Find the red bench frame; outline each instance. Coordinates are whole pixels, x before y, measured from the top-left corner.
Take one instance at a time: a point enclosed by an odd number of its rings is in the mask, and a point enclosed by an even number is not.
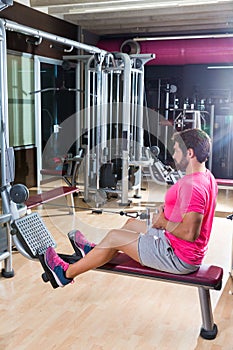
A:
[[[154,269],[144,266],[132,259],[127,255],[125,253],[119,252],[112,260],[102,266],[98,267],[96,270],[124,275],[150,279],[196,287],[198,288],[202,319],[202,326],[200,332],[200,336],[205,339],[213,339],[217,336],[218,330],[217,326],[214,322],[210,296],[210,289],[221,291],[222,286],[223,270],[221,267],[202,264],[198,270],[189,274],[174,274]],[[58,288],[58,285],[53,275],[44,262],[43,254],[38,256],[39,259],[45,272],[42,275],[42,279],[46,282],[50,281],[53,288]],[[75,250],[75,254],[71,255],[59,254],[61,258],[71,264],[82,258],[82,254]]]
[[[217,184],[220,189],[233,190],[233,179],[216,179]]]
[[[205,339],[214,339],[218,332],[217,326],[214,322],[210,296],[210,289],[220,290],[222,286],[223,270],[221,267],[216,266],[202,265],[196,272],[184,275],[173,274],[146,267],[135,261],[125,254],[120,252],[117,256],[108,263],[98,268],[101,271],[128,275],[143,278],[147,278],[161,281],[181,284],[190,286],[194,286],[198,288],[202,317],[202,325],[200,333],[200,336]]]
[[[210,296],[210,289],[220,290],[222,286],[223,270],[221,267],[216,266],[202,265],[196,272],[184,275],[173,274],[146,267],[135,261],[125,254],[123,253],[118,253],[111,261],[104,265],[97,268],[96,270],[124,275],[150,279],[173,283],[183,284],[184,285],[197,287],[199,292],[199,296],[202,318],[202,326],[200,331],[200,335],[202,338],[211,340],[215,338],[218,332],[217,326],[214,322]],[[44,262],[43,254],[38,256],[38,257],[45,272],[41,275],[44,282],[50,282],[53,287],[57,289],[58,285],[50,271]],[[77,254],[71,255],[59,254],[61,258],[71,264],[82,258],[81,252],[78,256]]]
[[[38,206],[65,196],[67,200],[67,203],[69,207],[69,213],[71,214],[75,214],[75,212],[73,194],[79,192],[79,190],[77,187],[65,186],[60,186],[62,187],[55,188],[51,190],[32,196],[29,196],[28,200],[25,203],[29,210]]]

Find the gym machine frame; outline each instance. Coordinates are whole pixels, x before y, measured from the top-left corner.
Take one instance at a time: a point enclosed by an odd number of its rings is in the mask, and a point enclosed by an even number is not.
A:
[[[27,258],[31,258],[15,232],[19,231],[21,236],[27,236],[27,243],[32,244],[31,239],[33,239],[30,232],[37,227],[42,227],[39,233],[43,232],[47,241],[44,247],[55,244],[52,240],[38,215],[27,215],[27,207],[24,205],[18,205],[19,201],[14,201],[11,196],[13,187],[11,184],[14,180],[14,175],[11,171],[14,163],[13,150],[9,147],[8,124],[8,105],[7,68],[6,30],[9,30],[33,36],[41,42],[43,38],[60,43],[66,46],[72,47],[86,51],[90,54],[94,54],[90,60],[88,68],[85,74],[90,77],[86,80],[90,82],[85,85],[88,93],[92,88],[96,99],[93,104],[95,112],[93,126],[97,126],[97,134],[96,138],[98,147],[97,158],[99,161],[103,155],[100,151],[102,140],[106,144],[107,140],[106,129],[100,127],[102,122],[101,115],[105,111],[106,105],[103,104],[103,95],[105,99],[109,90],[113,95],[112,88],[108,89],[108,78],[113,79],[119,75],[124,79],[121,89],[123,98],[122,103],[124,107],[121,112],[121,118],[123,132],[121,136],[123,140],[121,149],[123,158],[122,175],[123,182],[121,190],[122,198],[121,197],[122,204],[128,204],[128,166],[130,161],[133,165],[141,166],[141,156],[143,135],[142,134],[142,115],[144,67],[144,63],[149,59],[153,58],[152,55],[128,57],[126,54],[116,54],[116,58],[111,54],[98,48],[80,43],[48,33],[25,26],[8,20],[0,19],[0,83],[1,103],[0,107],[1,119],[0,139],[1,147],[1,182],[2,214],[0,217],[0,224],[6,226],[7,249],[0,256],[0,261],[5,261],[5,267],[2,271],[3,277],[12,277],[14,273],[12,266],[12,238],[19,252]],[[96,191],[99,187],[99,175],[100,163],[97,162],[96,168],[89,160],[90,154],[87,158],[88,175],[90,172],[90,164],[93,171],[96,175]],[[27,194],[26,190],[23,186],[20,191],[13,197],[22,197],[26,198]],[[87,105],[91,106],[90,99],[86,93]],[[91,120],[89,115],[86,126],[91,126]],[[89,177],[85,185],[87,193],[89,182]],[[114,104],[111,96],[110,101],[110,105],[112,109]],[[135,138],[130,139],[130,133],[134,133]],[[120,87],[120,79],[116,78],[117,83]],[[131,101],[133,110],[130,110],[130,106],[129,101]],[[11,162],[9,162],[9,155],[11,152]],[[120,62],[116,67],[115,60]],[[91,61],[94,62],[94,67],[90,65]],[[132,81],[134,88],[136,90],[131,89]],[[136,190],[140,192],[140,185]],[[95,84],[91,87],[91,81]],[[139,69],[135,66],[139,64]],[[116,96],[120,97],[119,92]],[[34,251],[38,248],[33,247]],[[39,234],[36,231],[34,235]],[[151,161],[146,160],[147,163]]]
[[[142,151],[143,147],[143,107],[144,85],[144,66],[146,62],[156,57],[152,54],[142,55],[133,55],[129,56],[122,53],[114,53],[114,55],[103,56],[95,55],[89,57],[85,56],[67,56],[63,59],[82,61],[84,67],[82,80],[85,81],[84,93],[84,113],[81,127],[86,133],[86,152],[84,160],[84,166],[85,170],[84,179],[84,199],[86,202],[90,201],[90,197],[94,195],[94,201],[97,207],[105,202],[105,193],[114,192],[120,195],[121,200],[120,205],[128,205],[129,181],[129,166],[138,167],[137,182],[132,188],[135,192],[136,197],[140,197],[141,179]],[[106,164],[110,165],[111,162],[121,158],[121,180],[109,187],[101,184],[100,177],[101,167]]]
[[[0,233],[2,242],[2,236],[4,241],[4,248],[2,252],[0,250],[0,261],[4,261],[4,267],[1,274],[5,277],[14,277],[14,271],[12,265],[12,238],[19,252],[27,258],[31,258],[25,248],[21,243],[16,234],[16,231],[23,235],[28,236],[28,243],[33,245],[33,237],[28,232],[40,226],[47,241],[44,248],[50,245],[54,246],[54,243],[38,215],[27,215],[27,207],[24,205],[18,205],[12,198],[13,186],[11,184],[14,180],[14,162],[13,149],[9,147],[8,111],[8,97],[7,74],[7,51],[6,30],[17,32],[37,38],[40,44],[43,38],[71,47],[84,50],[91,54],[96,54],[102,56],[109,55],[106,51],[93,46],[88,45],[32,28],[4,19],[0,19],[0,107],[0,116],[1,120],[0,125],[1,166],[1,185],[2,213],[0,216],[0,224],[1,228]],[[27,194],[27,189],[22,185],[20,192],[17,193],[17,196],[26,198]],[[23,223],[21,226],[21,218]],[[15,222],[18,222],[17,227]]]

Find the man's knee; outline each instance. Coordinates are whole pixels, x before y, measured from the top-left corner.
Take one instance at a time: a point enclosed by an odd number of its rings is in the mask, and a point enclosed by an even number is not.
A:
[[[118,244],[119,230],[115,229],[113,229],[109,231],[105,237],[105,241],[107,242],[110,247],[113,247]]]
[[[129,218],[124,224],[122,227],[122,229],[130,229],[132,225],[133,223],[134,225],[135,219],[133,218]]]

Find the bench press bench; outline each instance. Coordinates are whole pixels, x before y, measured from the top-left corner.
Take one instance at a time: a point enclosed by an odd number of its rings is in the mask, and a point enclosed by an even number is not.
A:
[[[69,213],[71,214],[75,214],[75,212],[73,194],[79,192],[79,190],[77,187],[65,186],[60,186],[62,187],[55,188],[51,190],[38,194],[29,197],[25,203],[28,209],[31,209],[41,205],[65,196],[67,200],[67,203],[69,207]]]

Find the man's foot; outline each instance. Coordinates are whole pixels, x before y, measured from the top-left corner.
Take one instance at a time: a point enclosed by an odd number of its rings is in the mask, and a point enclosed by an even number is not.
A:
[[[92,250],[95,246],[95,244],[91,242],[89,242],[81,232],[77,230],[73,230],[68,233],[68,236],[73,247],[77,255],[81,253],[82,257],[83,257]]]
[[[44,264],[42,264],[47,275],[50,281],[54,288],[58,287],[57,286],[62,287],[74,281],[71,279],[66,278],[65,272],[66,272],[69,266],[69,264],[60,258],[53,248],[49,247],[46,251],[44,255]]]

